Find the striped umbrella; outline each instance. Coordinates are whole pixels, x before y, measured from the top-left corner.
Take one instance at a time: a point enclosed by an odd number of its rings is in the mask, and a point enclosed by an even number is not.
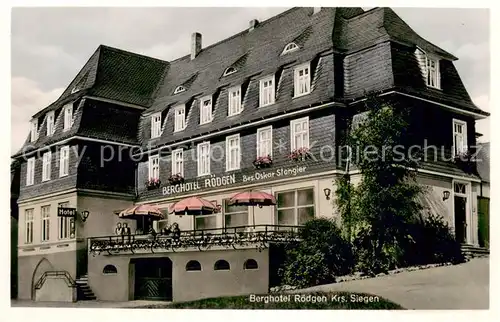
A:
[[[228,203],[230,205],[252,206],[252,213],[253,225],[255,228],[255,217],[254,210],[255,212],[254,206],[260,206],[258,207],[267,206],[272,206],[276,205],[276,198],[272,195],[265,192],[249,190],[251,191],[247,191],[238,193],[231,197]]]
[[[218,211],[218,207],[211,202],[201,198],[197,197],[190,197],[181,200],[175,203],[169,208],[169,212],[178,215],[185,215],[183,214],[191,215],[206,214],[210,214],[214,213]]]
[[[119,218],[133,219],[137,219],[143,217],[152,217],[157,220],[162,219],[164,219],[164,215],[162,211],[158,208],[150,205],[138,205],[126,209],[122,211],[118,214]]]

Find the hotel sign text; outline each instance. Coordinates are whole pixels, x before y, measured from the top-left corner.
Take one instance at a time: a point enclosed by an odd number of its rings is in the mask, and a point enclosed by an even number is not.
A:
[[[269,179],[283,177],[292,177],[305,172],[307,167],[303,166],[296,166],[298,167],[280,168],[275,170],[256,172],[254,174],[248,175],[243,174],[241,178],[237,178],[235,174],[220,176],[213,176],[210,178],[174,185],[167,186],[163,187],[162,192],[163,195],[171,195],[179,193],[190,192],[202,189],[215,188],[242,182],[244,183],[249,182],[256,182]]]

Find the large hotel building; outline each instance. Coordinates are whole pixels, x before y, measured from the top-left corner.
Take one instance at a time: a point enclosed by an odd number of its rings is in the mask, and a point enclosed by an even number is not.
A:
[[[423,201],[426,211],[441,215],[450,223],[461,242],[478,246],[478,199],[490,196],[482,188],[479,174],[450,161],[454,156],[476,146],[475,121],[489,116],[473,104],[454,66],[455,56],[425,40],[413,30],[390,8],[293,8],[262,22],[253,19],[246,30],[203,48],[201,33],[194,33],[186,42],[186,55],[170,62],[100,45],[57,100],[32,116],[30,132],[22,149],[12,157],[20,163],[18,207],[18,299],[59,300],[92,299],[122,301],[138,299],[157,299],[179,301],[215,296],[269,292],[270,255],[268,247],[254,247],[258,242],[222,242],[226,238],[280,230],[280,226],[298,226],[315,217],[338,218],[335,203],[335,179],[347,170],[338,150],[352,123],[362,116],[366,94],[372,93],[389,102],[410,107],[411,113],[410,132],[414,141],[442,148],[448,160],[439,159],[422,162],[418,181],[430,188]],[[169,213],[169,206],[192,195],[219,205],[219,211],[211,214],[183,215]],[[256,190],[272,194],[277,201],[275,206],[252,207],[231,205],[226,201],[237,192]],[[154,206],[165,214],[161,220],[133,220],[117,215],[125,209],[142,205]],[[173,226],[176,222],[184,238],[192,241],[179,248],[158,234],[155,245],[147,233],[151,227],[158,233]],[[212,247],[196,242],[196,235],[218,235],[219,242]],[[289,157],[309,149],[310,158]],[[121,236],[118,228],[129,227],[130,235]],[[350,167],[353,181],[359,180],[359,172]],[[256,160],[266,160],[260,167]]]

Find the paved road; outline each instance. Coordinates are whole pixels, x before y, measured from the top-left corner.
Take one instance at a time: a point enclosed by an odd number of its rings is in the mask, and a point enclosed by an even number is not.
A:
[[[369,279],[330,284],[309,288],[302,291],[341,291],[369,293],[383,297],[401,305],[408,309],[489,309],[489,258],[478,258],[460,265],[439,267],[416,271],[406,272]]]

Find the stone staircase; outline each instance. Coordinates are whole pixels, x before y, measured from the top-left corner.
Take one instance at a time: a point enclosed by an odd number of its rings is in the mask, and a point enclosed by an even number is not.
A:
[[[489,257],[489,249],[484,247],[480,247],[469,244],[462,244],[461,247],[463,253],[467,261],[473,258],[482,257]]]
[[[97,299],[95,295],[92,290],[88,284],[88,275],[84,275],[76,279],[77,291],[77,301],[95,300]]]

